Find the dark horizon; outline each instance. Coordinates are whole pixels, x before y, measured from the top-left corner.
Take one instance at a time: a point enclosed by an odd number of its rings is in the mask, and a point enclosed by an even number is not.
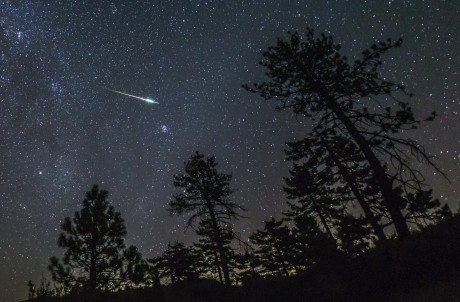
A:
[[[280,215],[286,208],[282,177],[287,175],[291,164],[285,162],[284,143],[303,137],[312,123],[306,119],[295,122],[292,112],[275,112],[273,104],[243,90],[240,85],[263,79],[263,69],[257,64],[262,58],[260,53],[290,30],[304,31],[307,25],[315,29],[316,33],[328,32],[343,46],[342,52],[351,58],[376,41],[402,37],[403,45],[383,58],[385,75],[395,81],[404,83],[415,96],[411,101],[416,115],[421,118],[436,110],[438,118],[410,134],[438,158],[435,163],[450,177],[451,184],[430,168],[420,167],[436,197],[456,210],[459,206],[458,189],[460,182],[458,69],[460,65],[458,24],[460,7],[452,2],[427,1],[415,4],[409,1],[369,1],[360,5],[338,1],[317,4],[313,2],[275,1],[262,3],[232,2],[184,2],[137,1],[127,4],[100,4],[90,1],[68,3],[8,0],[1,8],[0,37],[2,70],[0,76],[1,151],[0,216],[0,298],[7,301],[27,298],[27,279],[39,283],[41,274],[49,275],[46,268],[50,256],[63,254],[56,244],[62,220],[80,209],[84,194],[94,182],[109,193],[109,200],[125,220],[128,232],[127,243],[136,245],[145,258],[157,256],[174,240],[190,243],[196,238],[193,232],[184,233],[186,217],[169,217],[167,210],[171,195],[177,191],[173,186],[173,175],[183,171],[183,164],[195,150],[216,156],[220,171],[234,174],[231,186],[237,190],[230,198],[249,210],[234,227],[244,238],[263,225],[262,221]],[[151,104],[107,91],[103,87],[154,100],[160,104]]]

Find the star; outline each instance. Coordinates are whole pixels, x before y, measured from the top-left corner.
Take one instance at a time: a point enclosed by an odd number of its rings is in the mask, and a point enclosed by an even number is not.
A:
[[[263,81],[265,77],[258,63],[262,59],[261,52],[276,44],[277,37],[285,37],[288,30],[304,31],[306,24],[316,29],[316,33],[326,31],[342,44],[342,52],[352,60],[358,57],[362,49],[377,41],[403,36],[403,46],[384,58],[384,76],[404,83],[415,96],[409,101],[419,117],[427,116],[434,110],[438,117],[409,135],[423,143],[429,153],[438,155],[436,162],[449,177],[451,184],[431,170],[421,167],[435,196],[448,201],[454,210],[459,207],[460,161],[460,141],[458,67],[460,63],[458,31],[451,21],[458,19],[458,10],[453,1],[364,1],[359,5],[350,5],[350,1],[276,1],[110,1],[61,1],[7,0],[2,2],[0,24],[0,154],[0,297],[6,301],[27,299],[27,280],[39,281],[43,274],[50,279],[46,269],[49,257],[63,252],[57,246],[61,222],[79,209],[85,193],[95,183],[109,192],[110,201],[126,222],[129,243],[137,246],[144,257],[149,258],[160,255],[169,241],[193,242],[196,238],[192,232],[183,233],[184,223],[169,216],[167,205],[174,192],[173,175],[184,171],[183,164],[195,150],[214,155],[223,171],[232,174],[232,201],[245,207],[249,218],[240,221],[235,229],[246,237],[260,227],[268,217],[280,217],[286,206],[283,178],[287,176],[292,164],[285,159],[285,143],[304,137],[312,123],[306,119],[297,119],[287,112],[276,112],[274,105],[240,88],[242,84]],[[141,96],[146,92],[153,93],[151,98]],[[110,92],[100,87],[116,88]]]

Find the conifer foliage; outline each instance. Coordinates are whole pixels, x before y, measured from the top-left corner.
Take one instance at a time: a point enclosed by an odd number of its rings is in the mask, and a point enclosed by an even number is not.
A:
[[[124,238],[127,234],[125,225],[120,213],[115,211],[107,200],[108,192],[100,189],[95,184],[90,191],[86,193],[86,197],[83,201],[83,206],[81,210],[75,213],[74,218],[66,217],[61,227],[64,232],[58,237],[58,246],[66,249],[62,262],[56,257],[51,257],[49,267],[53,280],[63,285],[67,292],[90,292],[88,293],[111,291],[122,287],[130,282],[140,282],[144,265],[140,253],[132,246],[125,250]]]
[[[232,175],[221,173],[217,170],[217,163],[214,156],[207,157],[196,151],[191,157],[189,161],[185,163],[185,174],[174,175],[174,186],[182,189],[181,193],[174,195],[169,204],[171,213],[179,215],[184,214],[191,214],[186,227],[194,227],[195,222],[198,220],[198,225],[197,234],[206,240],[201,246],[206,249],[212,257],[221,282],[227,284],[231,284],[230,273],[229,245],[230,239],[235,237],[232,228],[232,221],[240,217],[239,211],[244,209],[230,200],[229,197],[232,192],[230,185]]]
[[[184,244],[180,242],[176,242],[173,244],[168,244],[167,250],[160,256],[149,260],[149,261],[158,271],[159,277],[169,279],[170,284],[175,284],[181,281],[192,281],[198,279],[198,268],[197,270],[198,257],[195,251],[192,247],[188,247]]]
[[[429,212],[437,210],[436,205],[421,199],[415,200],[408,197],[409,192],[416,192],[421,190],[424,180],[423,176],[413,165],[414,160],[427,163],[440,172],[434,164],[431,157],[419,143],[406,135],[400,135],[405,131],[415,129],[422,120],[416,119],[408,102],[398,99],[399,95],[411,97],[404,87],[385,78],[381,72],[382,56],[393,48],[400,47],[402,40],[379,42],[364,50],[361,58],[351,63],[347,58],[340,53],[341,48],[330,35],[325,34],[315,37],[312,29],[307,28],[305,37],[301,37],[297,32],[289,33],[288,39],[278,39],[276,46],[269,47],[263,54],[263,59],[260,63],[266,70],[268,81],[244,86],[247,90],[260,94],[265,100],[275,100],[277,110],[290,109],[298,116],[303,116],[315,122],[311,133],[316,139],[312,148],[325,153],[330,160],[327,164],[341,175],[341,183],[346,183],[355,196],[362,196],[369,187],[379,196],[379,205],[401,239],[411,236],[405,214],[411,208],[425,209],[425,217],[432,216]],[[371,223],[378,236],[383,238],[380,226],[375,223],[379,218],[369,216],[365,217]],[[353,154],[342,152],[336,148],[343,139],[349,143],[348,150],[354,150]],[[368,200],[361,198],[367,214],[374,214],[369,209],[376,207]],[[359,180],[365,179],[368,186],[364,188],[351,176],[367,173],[359,176]],[[411,205],[410,202],[424,202],[424,205]],[[436,116],[433,114],[424,120],[430,121]]]
[[[29,280],[29,299],[44,299],[59,295],[98,301],[98,297],[116,297],[117,293],[106,292],[151,286],[151,293],[163,294],[163,290],[156,291],[163,280],[174,289],[198,285],[201,278],[220,280],[218,293],[229,292],[232,280],[243,285],[250,292],[262,284],[267,291],[281,289],[289,295],[297,282],[303,287],[300,293],[326,294],[323,301],[340,300],[327,298],[327,290],[341,297],[365,288],[363,296],[383,277],[389,280],[382,283],[382,290],[388,285],[400,289],[419,272],[439,272],[439,268],[426,269],[438,256],[431,248],[444,246],[437,237],[451,238],[460,225],[459,215],[453,216],[448,206],[433,198],[432,190],[424,188],[424,177],[416,168],[420,162],[427,164],[442,174],[422,146],[406,134],[407,130],[416,129],[422,120],[416,119],[409,104],[396,98],[397,92],[410,97],[404,87],[386,79],[381,73],[381,56],[402,44],[401,40],[376,43],[362,52],[362,58],[352,63],[339,53],[341,48],[329,35],[323,34],[315,39],[313,30],[308,29],[303,39],[297,32],[289,33],[289,40],[279,39],[276,46],[268,48],[261,63],[267,70],[268,81],[243,86],[248,90],[259,94],[267,100],[275,100],[278,110],[292,109],[297,116],[305,117],[315,122],[305,138],[287,143],[286,158],[294,164],[284,180],[284,189],[288,202],[282,217],[266,220],[262,229],[253,232],[246,243],[239,239],[232,226],[245,209],[230,199],[232,175],[220,172],[215,157],[195,152],[184,165],[185,172],[174,175],[174,186],[179,190],[168,203],[171,215],[185,215],[188,219],[185,229],[193,228],[199,239],[189,246],[179,242],[169,244],[163,254],[145,262],[135,246],[126,247],[124,241],[127,233],[123,218],[108,202],[108,192],[94,185],[84,198],[81,210],[76,212],[73,218],[65,217],[57,245],[65,250],[63,258],[51,257],[49,267],[55,288],[43,277],[39,287]],[[386,229],[392,225],[400,241],[393,245]],[[433,249],[456,260],[455,249]],[[422,232],[411,237],[409,225],[415,225]],[[415,266],[415,271],[402,264],[400,255]],[[236,254],[235,240],[245,248],[244,253]],[[442,223],[446,225],[426,229],[428,225]],[[273,280],[282,284],[272,289]],[[138,290],[126,290],[127,297]],[[414,257],[420,248],[423,257]],[[424,235],[430,244],[420,240]],[[436,117],[434,112],[425,122]],[[172,300],[167,293],[165,300]]]
[[[295,247],[291,231],[287,226],[283,226],[283,221],[277,221],[275,218],[264,222],[264,229],[254,232],[249,238],[250,242],[258,247],[255,252],[260,268],[260,274],[264,275],[268,274],[282,276],[290,276],[294,262],[294,249]]]

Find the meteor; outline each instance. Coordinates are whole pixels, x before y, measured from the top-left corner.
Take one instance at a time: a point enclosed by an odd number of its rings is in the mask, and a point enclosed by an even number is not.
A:
[[[108,88],[104,88],[103,86],[103,90],[104,89],[120,94],[128,96],[134,98],[144,101],[148,103],[155,104],[160,104],[156,101],[148,98],[144,98],[137,96],[125,93],[120,91],[114,90]]]

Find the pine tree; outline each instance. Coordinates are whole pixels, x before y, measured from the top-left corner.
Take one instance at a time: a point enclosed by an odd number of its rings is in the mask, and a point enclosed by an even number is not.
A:
[[[380,221],[384,215],[380,206],[376,212],[375,204],[380,201],[378,192],[372,190],[373,186],[369,184],[369,170],[363,158],[352,143],[348,140],[338,135],[332,130],[322,132],[312,131],[309,137],[295,142],[290,142],[286,151],[287,159],[293,161],[294,165],[290,172],[291,176],[285,179],[286,185],[285,189],[288,199],[294,200],[296,203],[289,202],[290,210],[286,213],[289,217],[300,215],[306,215],[318,217],[329,236],[334,239],[329,225],[337,226],[338,221],[343,215],[346,208],[351,207],[355,208],[356,202],[361,209],[364,219],[372,228],[374,234],[382,241],[387,240]],[[359,208],[353,211],[360,213]],[[363,223],[362,216],[360,221],[356,223]]]
[[[257,261],[260,268],[259,270],[261,275],[279,275],[290,276],[291,272],[294,268],[295,250],[294,252],[295,245],[291,231],[288,226],[283,225],[283,221],[272,218],[273,219],[264,222],[264,227],[262,230],[258,230],[249,236],[249,240],[256,247],[254,253],[257,258]]]
[[[290,177],[284,178],[286,185],[283,190],[287,193],[287,198],[295,202],[288,202],[289,210],[284,214],[288,219],[292,220],[300,216],[305,216],[314,217],[318,219],[322,227],[331,239],[335,239],[332,230],[335,224],[335,220],[338,211],[342,211],[341,198],[334,198],[333,191],[330,187],[335,181],[331,171],[328,171],[327,167],[321,171],[317,170],[318,162],[310,159],[310,160],[301,164],[294,164],[293,169],[290,170]]]
[[[337,242],[332,238],[326,232],[322,231],[318,224],[317,219],[308,215],[301,215],[293,218],[293,226],[291,230],[292,236],[293,247],[291,251],[292,263],[295,267],[297,272],[306,270],[315,265],[329,263],[333,262],[338,255],[337,248]]]
[[[428,190],[419,190],[414,193],[410,192],[407,195],[408,204],[407,211],[405,215],[406,219],[410,222],[417,225],[419,228],[423,228],[431,224],[437,224],[442,222],[449,218],[453,216],[452,212],[447,204],[441,205],[438,199],[434,199],[432,196],[432,189]]]
[[[29,280],[27,284],[28,288],[28,299],[30,300],[34,298],[35,298],[36,294],[36,288],[34,283],[30,280]]]
[[[253,280],[260,276],[258,269],[259,264],[258,257],[254,254],[253,250],[250,250],[247,246],[245,250],[242,254],[235,255],[235,258],[237,265],[236,267],[238,282],[243,285],[248,281]]]
[[[359,256],[363,254],[368,251],[371,246],[371,241],[369,235],[370,231],[364,217],[359,217],[358,219],[350,214],[343,217],[340,221],[337,227],[337,235],[339,239],[340,243],[340,249],[344,252],[350,257],[354,258]]]
[[[219,231],[217,232],[214,231],[213,225],[209,219],[204,219],[199,222],[198,226],[196,229],[196,233],[199,237],[199,241],[194,243],[197,253],[201,255],[198,263],[199,271],[204,272],[207,277],[213,277],[217,276],[220,281],[224,280],[223,270],[220,264],[221,262],[221,254],[223,254],[225,259],[227,259],[227,265],[230,272],[233,270],[233,261],[236,256],[233,249],[230,245],[233,239],[235,239],[235,235],[230,227],[225,225],[218,225]],[[222,242],[222,250],[220,253],[217,242]]]
[[[191,227],[198,220],[202,228],[206,226],[206,238],[210,240],[215,249],[213,251],[216,269],[222,273],[221,281],[227,284],[231,284],[229,263],[226,238],[228,230],[232,230],[232,221],[242,216],[237,211],[245,209],[228,199],[231,194],[230,183],[232,175],[220,173],[216,168],[217,164],[214,156],[206,157],[197,151],[185,165],[185,174],[174,175],[174,186],[183,189],[182,193],[176,194],[170,202],[170,213],[179,215],[188,213],[191,214],[186,227]]]
[[[62,262],[58,258],[53,256],[48,267],[52,275],[53,280],[63,285],[68,292],[85,291],[92,293],[96,291],[108,291],[118,289],[130,281],[129,277],[140,276],[135,272],[142,267],[140,264],[141,256],[133,246],[125,250],[124,238],[126,234],[126,228],[120,213],[115,211],[107,200],[108,192],[100,189],[95,184],[90,191],[86,193],[86,197],[83,201],[83,207],[79,212],[75,212],[73,220],[67,216],[61,226],[64,232],[59,235],[58,246],[66,249]]]
[[[334,42],[331,36],[324,34],[315,39],[312,29],[308,29],[303,40],[297,32],[289,33],[289,40],[278,39],[277,45],[269,48],[263,54],[261,65],[267,68],[268,81],[244,87],[252,92],[258,93],[267,100],[272,99],[276,101],[278,110],[290,108],[296,114],[315,120],[317,124],[314,128],[319,131],[332,129],[355,145],[356,149],[365,160],[373,179],[372,183],[378,188],[382,203],[389,215],[398,235],[402,239],[410,236],[409,228],[403,213],[408,201],[396,188],[402,186],[404,191],[420,190],[423,183],[423,176],[410,164],[413,159],[427,163],[440,172],[434,164],[431,157],[419,143],[408,137],[400,135],[404,131],[416,128],[421,121],[416,119],[408,102],[399,101],[396,97],[398,92],[409,96],[404,87],[386,79],[381,74],[380,69],[382,64],[381,56],[393,48],[399,47],[403,40],[380,42],[362,52],[362,59],[350,63],[346,57],[340,54],[340,46]],[[367,105],[366,99],[378,104],[385,102],[392,102],[397,106]],[[432,120],[436,114],[433,113],[426,121]],[[388,163],[383,160],[387,158],[391,159]]]
[[[149,269],[148,263],[142,257],[142,255],[135,246],[130,246],[123,251],[123,265],[120,276],[120,281],[124,280],[130,282],[123,282],[126,284],[126,288],[134,288],[145,285],[147,281],[148,277]]]
[[[160,256],[150,260],[150,261],[158,271],[160,278],[169,278],[171,285],[181,281],[190,281],[197,280],[199,276],[198,270],[196,266],[198,261],[198,256],[192,247],[187,247],[182,243],[176,242],[173,244],[168,244],[167,250]]]

